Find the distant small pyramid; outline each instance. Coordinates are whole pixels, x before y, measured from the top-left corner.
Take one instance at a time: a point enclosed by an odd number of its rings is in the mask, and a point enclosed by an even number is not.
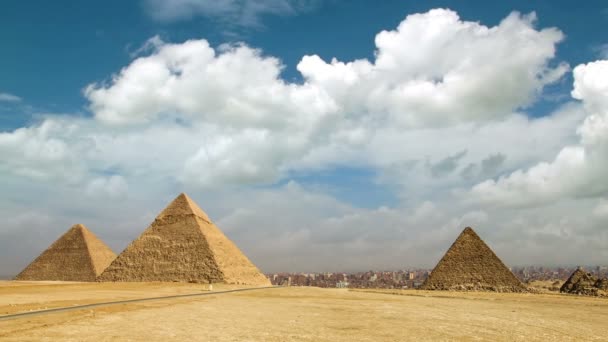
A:
[[[161,212],[150,226],[119,255],[97,280],[104,281],[142,281],[216,282],[256,285],[270,285],[269,281],[245,255],[212,223],[207,215],[187,195],[182,193]]]
[[[595,282],[594,287],[598,288],[599,290],[608,291],[608,278],[604,278],[602,279],[598,279],[596,283]]]
[[[116,254],[82,224],[75,224],[20,273],[16,276],[15,280],[31,280],[38,281],[42,280],[63,281],[94,281],[116,257]]]
[[[598,296],[603,295],[608,295],[605,293],[608,289],[608,279],[599,279],[592,274],[587,272],[582,268],[578,267],[561,287],[559,292],[563,293]]]
[[[472,228],[466,227],[442,258],[422,285],[420,289],[431,290],[474,290],[508,292],[525,292],[526,288],[479,237]]]
[[[575,284],[579,283],[580,280],[585,277],[591,277],[591,275],[586,272],[585,271],[582,267],[577,267],[577,268],[570,276],[562,286],[560,289],[560,292],[565,293],[570,293],[573,289]]]

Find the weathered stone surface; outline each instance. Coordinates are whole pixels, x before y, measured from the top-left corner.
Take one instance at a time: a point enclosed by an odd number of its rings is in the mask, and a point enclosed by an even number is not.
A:
[[[602,279],[598,279],[594,286],[600,290],[604,291],[608,291],[608,278],[604,278]]]
[[[608,295],[608,279],[599,279],[590,273],[586,272],[583,268],[579,267],[560,288],[560,292],[564,293],[594,296],[603,296]]]
[[[102,281],[163,281],[196,282],[207,283],[221,282],[233,284],[270,285],[269,281],[234,244],[213,224],[205,213],[186,194],[181,194],[159,214],[151,225],[119,255],[98,279]]]
[[[436,266],[421,287],[421,289],[431,290],[482,291],[511,292],[527,292],[526,288],[479,237],[472,228],[466,227]]]
[[[575,284],[576,284],[584,277],[592,277],[591,275],[586,273],[581,267],[580,267],[571,274],[571,275],[567,280],[562,286],[560,289],[560,292],[569,293],[574,289]]]
[[[19,280],[42,280],[65,281],[94,281],[116,257],[116,254],[83,225],[77,224],[72,227],[29,265],[14,279]]]

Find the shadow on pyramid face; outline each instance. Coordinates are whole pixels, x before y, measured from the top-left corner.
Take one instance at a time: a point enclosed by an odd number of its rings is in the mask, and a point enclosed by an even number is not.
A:
[[[429,290],[468,291],[524,292],[528,290],[475,232],[471,227],[466,227],[451,246],[422,285],[420,289]]]
[[[216,283],[259,285],[270,285],[269,281],[247,257],[211,221],[206,213],[186,194],[180,194],[159,214],[151,225],[121,253],[99,277],[99,281],[146,281]]]

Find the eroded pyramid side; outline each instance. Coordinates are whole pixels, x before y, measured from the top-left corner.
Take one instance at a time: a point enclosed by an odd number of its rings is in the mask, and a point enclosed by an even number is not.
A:
[[[421,289],[434,290],[487,290],[505,292],[524,292],[526,288],[471,228],[466,227],[442,258],[421,287]]]
[[[77,224],[72,227],[58,239],[19,274],[17,275],[16,280],[31,280],[76,281],[95,281],[97,277],[110,262],[115,258],[115,254],[100,240],[83,225]]]

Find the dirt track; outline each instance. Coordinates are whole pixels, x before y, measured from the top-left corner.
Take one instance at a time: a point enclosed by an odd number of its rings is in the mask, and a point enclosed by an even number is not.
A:
[[[339,341],[468,340],[607,341],[608,300],[604,299],[542,294],[504,294],[397,291],[398,295],[384,293],[312,288],[283,288],[165,301],[141,303],[0,322],[0,340],[12,341],[37,340],[109,341],[114,340],[149,341],[180,340],[225,341]],[[9,308],[14,312],[34,306],[71,302],[70,296],[77,302],[103,301],[109,298],[176,294],[206,290],[195,284],[93,284],[15,285],[11,283],[0,283],[0,314]]]

